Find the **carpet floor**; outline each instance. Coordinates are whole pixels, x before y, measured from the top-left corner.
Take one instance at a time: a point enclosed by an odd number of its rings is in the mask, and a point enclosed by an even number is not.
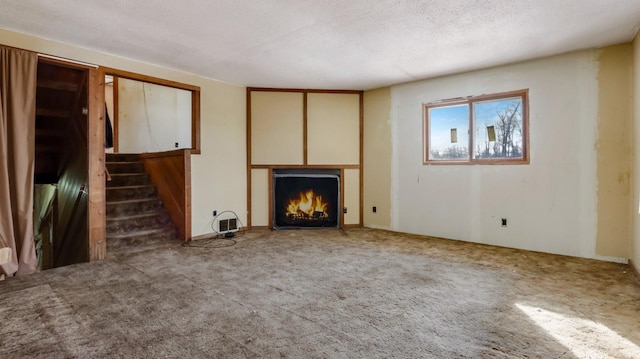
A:
[[[68,266],[0,282],[0,358],[640,358],[640,282],[626,265],[460,242],[370,229],[302,230],[277,231],[253,230],[237,237],[235,246],[228,240],[201,240],[188,247],[175,242],[112,253],[104,261]]]

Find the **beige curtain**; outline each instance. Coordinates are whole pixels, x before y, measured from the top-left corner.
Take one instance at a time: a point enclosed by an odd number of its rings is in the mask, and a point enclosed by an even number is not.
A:
[[[12,251],[12,262],[0,266],[0,277],[35,273],[37,264],[33,231],[33,205],[35,126],[35,113],[37,54],[30,52],[0,45],[0,247],[10,247]]]

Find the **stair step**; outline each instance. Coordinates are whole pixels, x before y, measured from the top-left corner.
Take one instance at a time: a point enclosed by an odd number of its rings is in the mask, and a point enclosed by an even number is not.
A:
[[[144,163],[140,162],[113,162],[107,161],[105,164],[110,174],[135,173],[145,173]]]
[[[111,180],[106,182],[106,187],[117,187],[137,185],[147,185],[151,184],[150,178],[148,174],[144,173],[116,173],[111,175]]]
[[[133,186],[111,187],[106,187],[106,201],[111,202],[127,200],[141,199],[150,198],[156,196],[156,189],[154,185],[143,185],[139,186]]]
[[[121,234],[161,228],[166,226],[171,223],[171,217],[169,213],[165,211],[157,211],[157,212],[128,216],[106,218],[106,230],[107,236],[116,236]]]
[[[108,251],[117,251],[125,249],[130,251],[178,240],[178,231],[171,219],[171,215],[163,209],[162,199],[158,198],[156,188],[145,171],[144,164],[139,160],[140,154],[106,154],[106,166],[112,179],[106,182],[106,234]]]
[[[147,245],[154,245],[166,243],[177,240],[177,231],[175,227],[171,225],[156,229],[142,231],[132,232],[125,234],[111,236],[107,236],[107,251],[116,251],[125,249],[136,246]]]
[[[107,155],[106,153],[106,158],[107,162],[135,162],[139,161],[140,156],[139,154],[123,153],[108,153]]]
[[[155,212],[161,209],[163,204],[162,200],[156,197],[152,198],[134,200],[114,201],[106,203],[106,213],[107,219],[113,217],[119,217],[129,215]]]

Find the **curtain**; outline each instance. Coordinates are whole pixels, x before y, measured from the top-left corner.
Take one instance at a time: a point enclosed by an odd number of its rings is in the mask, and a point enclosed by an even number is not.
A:
[[[35,134],[35,114],[37,59],[36,53],[0,45],[0,247],[10,247],[12,251],[12,262],[0,266],[0,277],[35,273],[37,264],[33,230],[33,201]]]

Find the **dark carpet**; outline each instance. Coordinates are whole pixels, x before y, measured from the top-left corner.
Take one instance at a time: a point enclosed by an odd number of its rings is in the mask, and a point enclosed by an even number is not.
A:
[[[249,231],[234,244],[221,239],[193,242],[200,247],[189,247],[173,242],[110,253],[107,260],[64,267],[0,282],[0,358],[583,358],[640,358],[640,283],[626,265],[538,253],[368,229],[342,230]]]

